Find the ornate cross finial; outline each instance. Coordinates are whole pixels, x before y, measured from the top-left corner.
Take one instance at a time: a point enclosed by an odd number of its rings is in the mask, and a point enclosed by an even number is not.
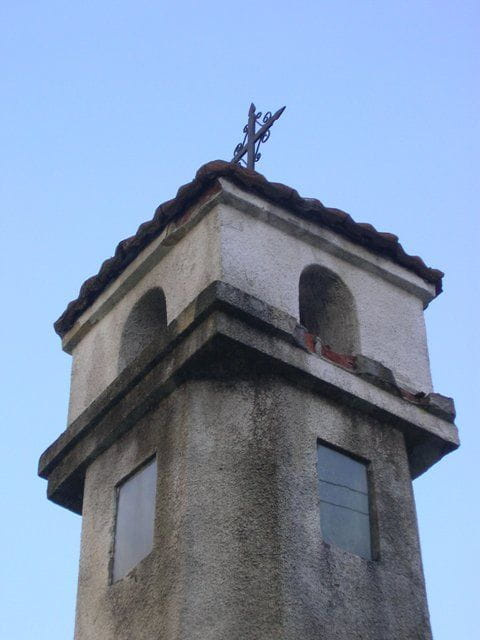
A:
[[[271,112],[266,112],[262,119],[262,112],[255,113],[256,109],[255,105],[251,103],[248,115],[248,121],[243,130],[244,134],[244,140],[235,147],[232,163],[238,163],[242,162],[250,169],[255,170],[255,163],[259,161],[261,154],[259,151],[260,144],[266,142],[270,136],[270,128],[273,124],[282,114],[285,109],[285,106],[272,115]],[[247,153],[247,162],[242,158]],[[256,124],[260,125],[260,129],[256,131]]]

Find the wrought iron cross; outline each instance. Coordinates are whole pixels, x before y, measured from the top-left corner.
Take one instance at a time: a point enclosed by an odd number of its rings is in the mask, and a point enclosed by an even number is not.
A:
[[[251,103],[248,115],[248,124],[243,128],[244,136],[244,140],[235,147],[232,163],[238,163],[242,162],[250,169],[255,170],[255,163],[259,161],[261,154],[259,151],[260,144],[266,142],[270,136],[270,129],[273,124],[282,114],[286,107],[285,106],[280,109],[273,115],[269,112],[265,113],[262,119],[262,112],[255,113],[256,109],[255,105]],[[242,158],[247,153],[247,162]],[[256,131],[257,124],[260,125],[260,129]]]

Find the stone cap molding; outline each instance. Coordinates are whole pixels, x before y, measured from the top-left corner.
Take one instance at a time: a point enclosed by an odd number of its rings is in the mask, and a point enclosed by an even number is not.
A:
[[[405,437],[412,478],[417,477],[459,445],[457,429],[453,423],[454,414],[453,400],[437,394],[415,394],[397,387],[389,369],[368,358],[338,354],[318,345],[295,318],[228,284],[217,281],[206,288],[168,327],[165,335],[153,341],[92,403],[42,455],[39,462],[39,476],[48,479],[48,498],[79,514],[82,509],[84,477],[89,464],[165,397],[187,381],[197,379],[251,379],[253,363],[256,376],[275,375],[365,413],[402,431]]]
[[[221,189],[219,182],[221,178],[226,178],[237,186],[286,209],[299,217],[331,230],[373,253],[384,257],[415,274],[434,287],[435,296],[441,292],[443,272],[427,267],[420,257],[407,254],[394,234],[377,231],[371,224],[355,222],[350,215],[338,209],[326,207],[317,199],[301,197],[297,191],[283,184],[270,182],[261,174],[224,161],[214,161],[206,164],[199,169],[193,181],[180,187],[175,198],[164,203],[156,209],[153,219],[140,225],[135,235],[120,242],[117,247],[114,255],[103,263],[98,274],[85,281],[77,298],[70,303],[54,325],[56,332],[62,337],[70,330],[81,315],[142,251],[174,221],[187,215],[191,208]]]

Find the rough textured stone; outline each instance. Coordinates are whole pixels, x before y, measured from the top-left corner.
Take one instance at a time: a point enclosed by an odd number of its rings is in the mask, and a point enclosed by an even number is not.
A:
[[[343,640],[347,638],[427,640],[430,635],[409,470],[403,436],[383,423],[272,376],[250,374],[223,380],[206,378],[184,384],[149,413],[89,466],[86,478],[76,633],[76,640],[149,640],[153,638],[198,640],[253,639]],[[377,558],[371,562],[321,542],[316,466],[316,442],[319,438],[370,461],[375,503],[373,532]],[[157,515],[154,549],[127,577],[110,586],[108,576],[115,514],[113,496],[116,483],[155,451],[158,459]]]
[[[431,639],[411,481],[459,445],[452,402],[432,392],[423,310],[441,288],[441,274],[405,253],[394,236],[354,222],[347,214],[301,198],[294,190],[227,163],[208,164],[132,238],[122,242],[98,275],[84,284],[79,297],[56,324],[66,350],[73,354],[70,412],[67,428],[41,457],[38,472],[48,480],[48,498],[83,516],[75,640],[342,640],[427,640]],[[317,445],[319,441],[367,464],[373,555],[369,561],[323,541],[317,470]],[[124,577],[112,583],[117,487],[154,454],[158,461],[153,550]]]
[[[436,393],[431,392],[428,396],[429,410],[433,413],[440,416],[452,421],[455,419],[456,413],[453,399],[449,397]]]
[[[393,371],[399,385],[428,393],[432,390],[423,313],[423,308],[434,295],[434,288],[415,274],[347,239],[310,221],[297,216],[250,193],[243,192],[225,180],[210,199],[197,205],[173,227],[152,241],[93,302],[64,337],[64,346],[73,356],[69,422],[73,421],[115,378],[119,370],[122,334],[127,318],[139,300],[151,290],[160,287],[165,294],[168,324],[174,319],[213,281],[222,280],[299,320],[299,286],[301,275],[308,266],[317,265],[339,275],[353,296],[358,332],[355,351],[380,362]]]
[[[426,399],[420,403],[403,396],[397,387],[379,383],[379,374],[386,376],[380,364],[356,356],[364,370],[369,365],[370,379],[355,372],[351,357],[322,350],[323,358],[307,347],[309,334],[288,315],[220,281],[209,286],[169,327],[166,334],[153,341],[67,429],[40,459],[40,474],[49,479],[49,497],[74,511],[81,512],[84,477],[89,464],[130,428],[162,398],[174,392],[185,379],[214,374],[218,376],[241,375],[248,377],[253,372],[276,372],[298,385],[326,396],[390,424],[404,433],[408,450],[416,458],[411,463],[413,477],[417,476],[458,445],[457,429],[445,417],[429,412],[430,406]]]
[[[397,384],[394,376],[391,370],[377,361],[362,355],[358,354],[355,359],[355,369],[357,374],[363,378],[368,380],[374,384],[381,386],[389,390],[396,391],[397,389]]]

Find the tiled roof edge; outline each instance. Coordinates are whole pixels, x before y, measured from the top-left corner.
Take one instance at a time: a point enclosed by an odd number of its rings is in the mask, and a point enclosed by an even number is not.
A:
[[[123,240],[118,244],[114,255],[103,263],[98,274],[91,277],[84,282],[77,298],[69,303],[65,311],[54,324],[55,331],[62,337],[69,331],[80,316],[98,297],[106,288],[173,219],[185,212],[186,208],[195,202],[215,185],[220,177],[226,177],[238,185],[292,211],[299,216],[321,224],[376,253],[385,256],[418,275],[426,281],[435,285],[437,296],[442,290],[442,278],[444,274],[438,270],[427,267],[420,257],[407,254],[394,234],[379,232],[371,224],[355,222],[350,215],[338,209],[325,207],[319,200],[311,198],[302,198],[297,191],[283,184],[270,182],[261,174],[224,161],[217,160],[205,164],[198,170],[194,179],[189,183],[180,187],[175,198],[162,204],[156,209],[152,220],[140,225],[135,235]]]

